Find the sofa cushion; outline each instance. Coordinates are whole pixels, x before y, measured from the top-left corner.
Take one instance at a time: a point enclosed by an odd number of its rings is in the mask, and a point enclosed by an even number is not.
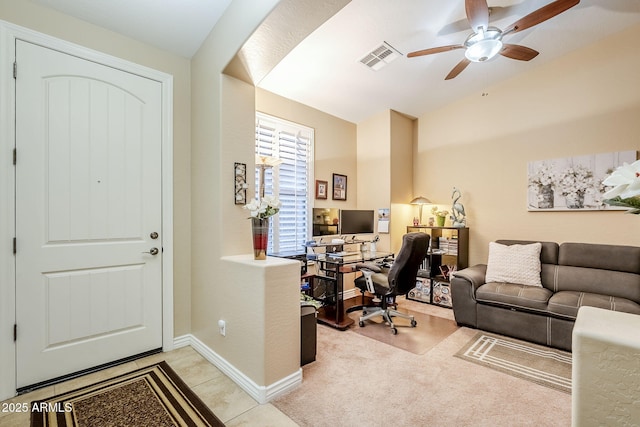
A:
[[[480,302],[530,310],[545,312],[547,311],[548,302],[553,293],[549,290],[545,288],[518,284],[490,282],[479,287],[476,291],[476,300]]]
[[[540,242],[524,245],[517,244],[511,245],[505,245],[494,242],[490,242],[489,247],[489,252],[486,276],[486,282],[497,282],[517,284],[542,287],[540,274],[541,270],[540,253],[542,246]]]
[[[640,304],[640,275],[621,271],[615,271],[593,268],[577,267],[562,265],[556,267],[555,278],[555,284],[552,290],[559,291],[585,292],[596,294],[607,295],[630,300]]]
[[[564,243],[560,245],[558,260],[558,264],[568,266],[594,268],[613,271],[626,272],[636,274],[640,274],[640,247],[613,245],[578,243]]]
[[[628,299],[599,294],[573,291],[561,291],[554,294],[549,300],[548,309],[550,313],[566,318],[576,320],[578,309],[583,306],[589,306],[640,315],[640,305]]]

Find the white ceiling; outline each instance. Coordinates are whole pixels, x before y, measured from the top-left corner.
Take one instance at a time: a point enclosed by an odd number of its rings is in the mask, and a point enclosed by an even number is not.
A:
[[[505,42],[524,45],[539,51],[540,55],[527,63],[499,56],[485,63],[472,63],[455,79],[445,81],[444,77],[464,56],[463,49],[415,58],[406,58],[407,53],[426,48],[452,44],[462,44],[470,31],[465,18],[464,0],[353,0],[300,43],[257,84],[267,90],[352,122],[357,123],[382,111],[390,109],[415,117],[456,99],[475,94],[479,96],[489,93],[490,86],[631,26],[640,24],[640,0],[581,0],[580,4],[557,16],[532,28],[505,37]],[[30,0],[187,57],[193,55],[231,0]],[[550,2],[550,0],[489,0],[489,6],[495,8],[489,23],[501,29]],[[386,41],[403,55],[378,71],[373,71],[359,62],[362,56]],[[640,55],[638,50],[629,55]]]
[[[29,0],[34,3],[52,8],[64,13],[122,34],[132,38],[188,58],[193,56],[232,0]]]

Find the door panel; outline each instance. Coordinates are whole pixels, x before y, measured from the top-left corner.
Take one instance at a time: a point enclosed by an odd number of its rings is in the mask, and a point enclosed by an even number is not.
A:
[[[142,275],[143,265],[137,265],[54,273],[43,275],[43,286],[46,296],[45,308],[47,315],[46,323],[48,327],[46,338],[45,347],[49,349],[81,340],[143,327],[142,308],[143,302]]]
[[[162,346],[162,237],[152,240],[149,233],[161,231],[161,86],[158,82],[19,40],[15,50],[19,73],[16,83],[16,146],[19,160],[16,166],[16,232],[18,247],[16,257],[17,377],[21,387],[105,363]],[[152,246],[161,249],[156,256],[147,253]]]

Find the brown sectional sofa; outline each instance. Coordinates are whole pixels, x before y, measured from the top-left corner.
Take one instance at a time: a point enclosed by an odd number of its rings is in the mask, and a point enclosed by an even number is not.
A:
[[[468,326],[566,350],[571,350],[572,329],[580,306],[590,306],[640,315],[640,247],[596,244],[542,242],[542,248],[540,254],[542,287],[538,287],[507,283],[485,283],[486,265],[481,264],[456,272],[451,282],[451,290],[455,320],[460,325]],[[536,243],[531,241],[507,240],[497,240],[499,244],[507,245]]]

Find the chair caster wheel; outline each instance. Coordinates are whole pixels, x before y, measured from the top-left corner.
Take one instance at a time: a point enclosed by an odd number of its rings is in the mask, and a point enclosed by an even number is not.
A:
[[[364,327],[365,325],[363,321],[359,321],[359,325],[360,327]]]
[[[393,335],[397,335],[398,331],[397,328],[393,327],[392,329],[391,327],[391,331]]]
[[[417,323],[415,320],[411,320],[411,327],[416,327]]]

